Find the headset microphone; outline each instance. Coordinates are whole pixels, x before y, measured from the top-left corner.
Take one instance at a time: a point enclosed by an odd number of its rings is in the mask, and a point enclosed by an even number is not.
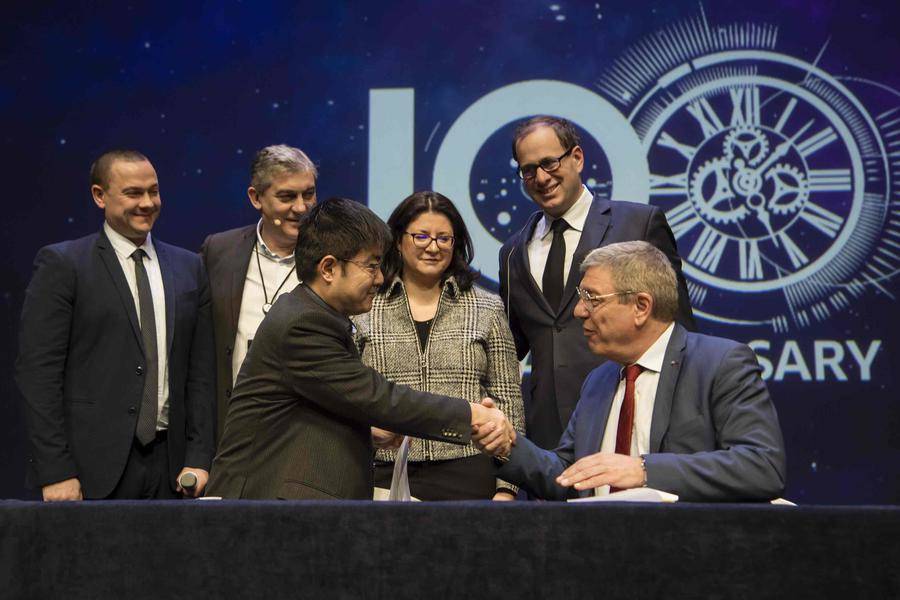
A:
[[[282,225],[283,221],[280,219],[277,218],[273,220],[273,224],[277,227],[279,227]]]

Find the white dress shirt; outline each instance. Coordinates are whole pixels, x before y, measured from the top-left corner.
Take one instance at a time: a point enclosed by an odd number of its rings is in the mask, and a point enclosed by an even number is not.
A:
[[[570,270],[574,254],[579,242],[594,195],[583,185],[583,193],[562,217],[570,226],[563,234],[566,248],[563,272],[563,289]],[[543,275],[553,238],[551,226],[554,219],[545,214],[536,225],[531,239],[528,243],[528,254],[531,274],[539,288],[543,292]]]
[[[244,284],[239,317],[232,358],[232,384],[234,384],[253,338],[264,317],[263,306],[268,295],[268,303],[274,304],[277,297],[294,289],[299,283],[295,268],[295,259],[293,253],[281,258],[275,254],[266,246],[261,234],[262,220],[257,224],[257,243],[250,255],[246,278]],[[265,294],[263,287],[265,281]],[[259,260],[257,264],[257,252]]]
[[[674,329],[674,323],[670,323],[666,329],[635,363],[641,366],[643,370],[635,381],[634,423],[632,433],[630,456],[640,456],[648,453],[652,418],[659,378],[668,344]],[[600,453],[615,453],[619,414],[624,400],[625,391],[624,366],[620,371],[620,381],[614,396],[601,445]],[[609,485],[595,487],[595,495],[605,495],[609,493]]]
[[[169,393],[168,368],[166,334],[165,293],[159,260],[149,233],[144,243],[138,247],[130,240],[111,228],[108,223],[104,222],[104,231],[112,246],[122,268],[134,301],[139,324],[141,313],[135,269],[135,261],[131,257],[136,249],[141,248],[147,253],[143,263],[148,277],[153,303],[157,340],[158,389],[157,412],[157,430],[168,429]]]

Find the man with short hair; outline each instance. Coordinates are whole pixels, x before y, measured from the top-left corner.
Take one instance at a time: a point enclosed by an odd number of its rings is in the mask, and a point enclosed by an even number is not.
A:
[[[391,382],[362,363],[353,338],[350,316],[367,312],[384,278],[380,267],[383,254],[390,248],[391,235],[387,227],[369,208],[347,199],[332,198],[314,207],[300,220],[295,257],[301,284],[278,299],[259,328],[238,376],[212,472],[207,494],[231,498],[332,499],[371,499],[373,494],[373,450],[371,426],[392,432],[459,444],[475,439],[486,452],[505,456],[516,436],[502,412],[460,399],[427,393]]]
[[[299,218],[316,203],[317,168],[302,150],[285,145],[274,145],[263,148],[255,155],[250,172],[250,186],[246,192],[251,204],[261,215],[255,224],[210,235],[203,243],[201,251],[210,281],[217,364],[217,437],[221,437],[227,406],[237,374],[260,323],[277,298],[293,289],[299,283],[295,269],[294,250],[296,244]]]
[[[105,223],[99,233],[41,248],[35,260],[35,271],[26,292],[21,321],[16,378],[26,403],[28,435],[28,485],[41,487],[44,500],[167,498],[202,494],[214,452],[213,377],[213,351],[208,282],[199,256],[150,237],[161,207],[158,177],[148,158],[134,150],[115,150],[98,157],[91,169],[91,191],[95,204],[104,211]],[[178,478],[189,471],[197,478],[193,489],[181,489]]]
[[[541,498],[564,499],[572,495],[603,495],[614,491],[646,486],[677,494],[682,500],[699,501],[771,500],[783,493],[786,467],[783,441],[777,417],[754,352],[746,345],[726,339],[692,333],[674,321],[678,311],[677,278],[666,255],[646,242],[635,241],[609,245],[590,252],[583,262],[575,316],[582,322],[583,334],[591,352],[611,360],[591,372],[584,383],[579,402],[555,450],[543,450],[521,436],[497,476],[522,485]]]
[[[612,201],[592,194],[581,182],[585,159],[577,131],[568,120],[550,116],[537,116],[520,124],[515,132],[512,149],[525,190],[540,208],[520,231],[507,240],[500,252],[500,295],[506,305],[519,359],[531,352],[531,371],[529,385],[524,395],[526,431],[529,438],[543,448],[552,448],[559,438],[574,409],[584,377],[603,360],[590,351],[581,333],[580,323],[573,317],[579,266],[586,254],[594,248],[621,241],[644,240],[663,250],[677,274],[679,299],[677,320],[689,329],[696,329],[673,235],[662,212],[656,207],[629,202]]]

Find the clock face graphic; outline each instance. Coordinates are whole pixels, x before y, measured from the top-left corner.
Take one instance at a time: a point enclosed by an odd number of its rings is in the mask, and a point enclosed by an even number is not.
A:
[[[650,173],[649,202],[664,210],[677,243],[695,312],[704,319],[733,325],[766,326],[778,331],[807,326],[851,305],[868,285],[862,276],[888,217],[892,176],[877,124],[846,86],[811,63],[773,51],[774,38],[735,35],[702,43],[662,45],[654,50],[656,61],[639,60],[641,52],[634,52],[614,67],[606,91],[621,99],[644,146]],[[652,71],[640,66],[650,64],[660,67]],[[755,38],[757,47],[742,47]],[[664,51],[669,51],[668,61],[659,59]]]

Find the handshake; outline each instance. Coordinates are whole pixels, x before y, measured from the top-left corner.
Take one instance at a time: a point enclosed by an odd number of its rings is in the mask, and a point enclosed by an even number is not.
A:
[[[481,451],[495,457],[504,458],[508,456],[516,440],[516,433],[512,425],[502,411],[496,408],[494,401],[490,398],[484,397],[480,404],[471,403],[471,415],[472,439]],[[395,449],[399,447],[403,439],[403,435],[372,427],[372,439],[375,447],[381,449]]]

